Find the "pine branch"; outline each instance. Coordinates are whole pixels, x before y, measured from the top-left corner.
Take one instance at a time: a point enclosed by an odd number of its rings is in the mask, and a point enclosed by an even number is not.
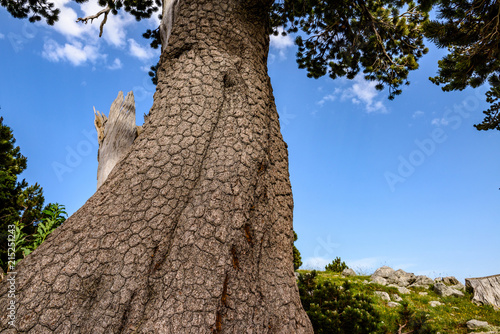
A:
[[[78,18],[76,22],[78,22],[83,21],[86,25],[89,19],[91,23],[92,23],[94,19],[98,18],[100,15],[104,14],[104,18],[102,22],[101,21],[99,37],[101,37],[102,36],[104,24],[106,23],[107,19],[107,17],[111,9],[109,6],[104,9],[98,12],[97,14],[93,15],[83,18]]]

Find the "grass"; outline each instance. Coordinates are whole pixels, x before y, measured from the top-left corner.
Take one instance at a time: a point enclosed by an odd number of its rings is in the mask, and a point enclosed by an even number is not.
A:
[[[411,294],[400,294],[397,288],[384,286],[377,284],[370,283],[370,276],[343,277],[337,273],[316,271],[318,274],[317,281],[321,283],[328,281],[341,286],[345,281],[350,281],[353,294],[363,294],[371,297],[375,304],[375,308],[381,315],[383,321],[388,324],[393,323],[397,317],[398,308],[392,308],[387,306],[387,302],[374,294],[375,291],[385,291],[392,297],[393,294],[397,294],[413,308],[418,311],[422,311],[428,314],[429,321],[436,330],[442,334],[465,334],[471,332],[467,329],[466,322],[472,319],[488,322],[491,325],[500,327],[500,311],[495,310],[490,306],[477,306],[471,302],[472,295],[466,292],[464,297],[441,297],[435,293],[432,289],[418,288],[410,288]],[[429,301],[438,301],[445,305],[434,307],[429,305]],[[298,270],[299,273],[305,273],[311,271],[305,270]],[[427,295],[420,295],[419,292],[427,292]]]

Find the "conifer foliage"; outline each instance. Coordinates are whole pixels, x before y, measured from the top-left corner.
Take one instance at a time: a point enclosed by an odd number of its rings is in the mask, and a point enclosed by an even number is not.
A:
[[[327,74],[333,79],[344,76],[352,80],[362,69],[366,79],[378,82],[377,88],[381,90],[386,85],[389,89],[389,99],[402,92],[400,85],[408,83],[408,72],[418,68],[418,60],[429,50],[424,46],[422,26],[428,21],[429,6],[421,6],[412,1],[404,0],[351,1],[325,0],[291,0],[275,3],[272,18],[275,26],[283,25],[289,33],[301,31],[306,37],[299,36],[296,40],[299,50],[297,57],[298,67],[307,69],[309,77],[318,78]]]
[[[3,118],[0,117],[0,265],[4,271],[7,271],[7,249],[8,227],[17,224],[24,227],[23,232],[28,236],[34,235],[37,229],[36,224],[44,218],[44,210],[49,208],[54,204],[50,204],[44,207],[44,199],[42,187],[38,184],[30,185],[24,180],[18,180],[18,176],[27,168],[27,158],[22,155],[20,151],[20,147],[15,145],[16,141],[11,128],[3,124]]]
[[[441,85],[444,91],[462,90],[469,86],[474,88],[480,86],[488,80],[491,88],[486,94],[488,103],[492,106],[484,112],[486,116],[483,122],[474,126],[479,130],[495,129],[500,130],[499,97],[500,99],[500,80],[498,76],[500,72],[500,3],[495,0],[443,0],[438,3],[438,20],[429,22],[425,27],[425,35],[440,47],[447,48],[451,52],[439,62],[438,75],[430,79],[434,84]]]
[[[468,86],[478,87],[488,80],[491,88],[486,94],[490,108],[484,112],[485,118],[481,124],[475,125],[478,130],[500,129],[500,80],[499,76],[500,4],[495,0],[421,0],[417,2],[410,0],[278,0],[273,3],[270,12],[271,28],[274,34],[298,33],[295,41],[298,47],[297,60],[299,67],[306,69],[309,77],[318,78],[327,74],[333,79],[340,77],[352,79],[362,71],[366,80],[376,81],[378,90],[389,87],[389,100],[402,93],[401,86],[409,84],[408,78],[409,72],[418,68],[418,60],[429,51],[424,44],[424,35],[440,47],[449,49],[450,53],[440,61],[438,75],[429,79],[436,84],[441,85],[444,91],[461,90]],[[57,21],[60,11],[48,0],[0,0],[0,5],[17,18],[28,18],[32,22],[39,21],[44,17],[50,26]],[[98,0],[99,5],[105,8],[94,16],[79,20],[86,23],[104,14],[101,31],[109,12],[116,15],[121,8],[139,20],[150,17],[161,10],[162,0]],[[159,28],[147,31],[143,36],[151,40],[151,46],[158,49],[160,42]],[[432,8],[438,8],[438,20],[429,21],[429,13]],[[155,85],[157,66],[151,67],[150,74]],[[79,4],[89,0],[74,0]]]
[[[342,334],[349,334],[380,333],[379,326],[380,316],[373,306],[371,299],[363,295],[351,293],[350,284],[347,280],[343,286],[338,286],[327,281],[323,283],[316,283],[317,271],[312,271],[311,273],[301,274],[298,281],[299,291],[302,304],[312,323],[315,333]]]

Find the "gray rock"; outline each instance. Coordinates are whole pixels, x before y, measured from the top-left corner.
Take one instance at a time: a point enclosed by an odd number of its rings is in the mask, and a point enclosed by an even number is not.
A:
[[[408,288],[404,287],[398,287],[398,290],[400,294],[410,294],[411,292]]]
[[[465,279],[467,290],[471,290],[473,294],[472,302],[479,305],[492,305],[496,309],[500,309],[500,275],[491,276],[479,278],[471,278]]]
[[[419,295],[424,296],[428,295],[428,293],[426,292],[419,292]]]
[[[465,287],[466,289],[465,285],[461,284],[463,283],[459,283],[455,285],[452,285],[451,288],[453,288],[457,290],[465,291]]]
[[[378,268],[371,276],[372,280],[376,277],[378,277],[387,278],[391,276],[395,273],[394,269],[391,268],[387,266],[385,266]]]
[[[434,292],[440,296],[446,297],[449,296],[461,297],[465,295],[460,291],[447,286],[443,283],[439,282],[435,284],[434,285]]]
[[[342,271],[341,275],[346,277],[357,276],[356,272],[352,269],[348,268]]]
[[[415,281],[409,286],[412,287],[421,287],[428,288],[429,286],[430,285],[436,283],[432,279],[428,277],[423,275],[418,275],[420,276],[416,276]]]
[[[402,304],[395,302],[391,302],[393,301],[387,303],[388,307],[395,308],[400,306]]]
[[[484,321],[480,321],[475,319],[470,319],[472,320],[467,321],[466,325],[469,330],[473,330],[483,328],[489,328],[490,326],[488,322]]]
[[[379,291],[375,291],[374,294],[380,297],[382,300],[389,301],[391,300],[389,294],[386,292]]]
[[[386,279],[382,277],[378,276],[377,276],[373,278],[372,277],[372,282],[375,283],[382,285],[384,285],[384,286],[388,284]]]
[[[371,277],[372,281],[376,281],[380,284],[384,285],[389,284],[399,287],[406,287],[411,284],[415,281],[416,277],[413,273],[408,273],[401,269],[395,270],[387,266],[383,266],[375,271],[375,272]],[[383,283],[385,279],[385,284]]]
[[[444,305],[444,304],[438,301],[430,301],[429,304],[431,307],[435,307]]]
[[[392,296],[392,300],[396,302],[400,302],[404,300],[399,296],[400,295],[394,294]]]
[[[412,273],[408,273],[401,269],[395,271],[393,275],[387,279],[394,282],[390,282],[402,287],[404,287],[408,286],[414,282],[415,282],[416,276]]]
[[[443,278],[443,283],[447,285],[456,285],[460,283],[456,278],[452,276],[448,276]]]

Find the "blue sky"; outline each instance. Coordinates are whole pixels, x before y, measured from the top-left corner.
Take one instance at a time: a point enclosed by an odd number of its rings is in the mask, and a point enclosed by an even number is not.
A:
[[[500,214],[498,207],[500,196],[500,157],[498,151],[499,131],[478,132],[472,125],[481,121],[486,88],[445,93],[427,79],[437,71],[437,60],[445,53],[434,48],[421,60],[421,68],[410,75],[411,85],[394,101],[387,100],[387,91],[377,92],[372,84],[359,77],[353,80],[309,79],[295,64],[295,49],[292,38],[273,38],[269,62],[269,68],[284,138],[289,147],[290,171],[295,203],[294,226],[299,238],[296,244],[300,251],[306,268],[322,268],[338,255],[357,271],[368,273],[383,265],[433,277],[453,275],[460,279],[500,273]],[[156,20],[138,23],[125,15],[109,17],[102,39],[97,38],[99,19],[92,25],[78,25],[75,18],[97,12],[98,5],[86,3],[79,8],[65,0],[57,0],[56,5],[63,8],[60,21],[54,28],[11,18],[4,8],[0,9],[0,114],[12,129],[23,154],[28,158],[28,168],[23,175],[29,182],[42,184],[46,201],[63,203],[72,214],[96,191],[97,141],[93,121],[93,107],[106,114],[118,91],[135,91],[138,125],[151,106],[155,89],[146,71],[157,61],[160,52],[150,49],[141,34],[156,25]]]

